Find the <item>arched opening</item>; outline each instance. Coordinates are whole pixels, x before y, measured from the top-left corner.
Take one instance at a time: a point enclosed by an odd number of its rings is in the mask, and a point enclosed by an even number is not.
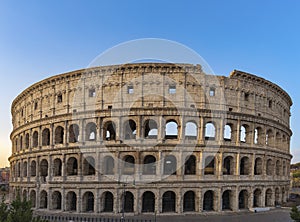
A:
[[[242,159],[241,157],[240,166],[240,175],[249,175],[250,173],[250,162],[248,157],[243,157]]]
[[[240,142],[245,143],[247,143],[249,138],[249,126],[245,124],[241,126],[240,131]]]
[[[24,149],[23,148],[23,136],[20,136],[20,150]]]
[[[174,192],[172,191],[168,191],[164,193],[162,199],[162,212],[175,212],[176,210],[176,196]]]
[[[284,186],[282,189],[282,203],[284,203],[288,200],[286,200],[286,194]]]
[[[227,190],[223,192],[222,197],[222,210],[232,210],[231,205],[231,190]]]
[[[272,206],[273,206],[272,199],[272,191],[270,188],[266,190],[265,199],[265,206],[269,207]]]
[[[165,139],[177,139],[178,137],[178,125],[176,121],[174,120],[169,120],[168,122],[167,120],[166,126]]]
[[[17,177],[20,177],[21,175],[21,165],[19,161],[17,164]]]
[[[239,209],[247,209],[248,207],[248,198],[249,198],[247,190],[242,190],[241,192],[240,190],[239,197]]]
[[[67,193],[66,200],[66,207],[67,211],[76,211],[77,207],[77,197],[75,192],[71,191]]]
[[[23,200],[26,201],[27,201],[27,190],[24,189],[23,192],[22,197],[23,195]]]
[[[226,124],[224,128],[224,140],[227,141],[231,141],[232,139],[232,125],[230,124]]]
[[[31,166],[30,169],[31,167],[30,172],[31,177],[35,177],[36,175],[36,161],[33,160],[31,163]]]
[[[205,159],[204,174],[207,175],[214,175],[215,171],[214,173],[215,169],[215,161],[214,156],[207,156]]]
[[[78,174],[78,163],[76,158],[72,157],[70,157],[67,161],[67,176],[76,175]]]
[[[114,123],[115,122],[109,121],[105,123],[103,128],[103,132],[104,134],[103,138],[106,138],[104,139],[108,141],[115,140],[116,140],[116,127]]]
[[[71,126],[70,124],[69,131],[69,143],[75,143],[79,141],[79,126],[76,124],[72,124]]]
[[[45,177],[49,176],[48,175],[48,161],[45,159],[43,159],[40,163],[40,175],[44,180],[45,182]]]
[[[113,194],[110,192],[105,192],[103,195],[103,212],[113,212],[114,200]]]
[[[83,175],[95,175],[95,161],[93,157],[89,156],[90,157],[84,158],[83,163],[83,172],[82,170]]]
[[[64,138],[64,128],[60,126],[57,126],[55,130],[55,144],[63,144]]]
[[[23,176],[26,177],[27,177],[27,164],[26,160],[23,164]]]
[[[214,192],[210,190],[208,192],[207,190],[204,194],[203,201],[203,210],[206,211],[213,211],[214,209]]]
[[[275,206],[279,206],[277,205],[281,204],[280,197],[280,191],[278,187],[275,189]]]
[[[31,190],[30,192],[30,196],[29,199],[31,203],[31,205],[34,209],[36,206],[36,191],[35,190]]]
[[[150,120],[146,120],[144,126],[144,137],[147,139],[157,139],[158,131],[158,129],[156,121],[152,119],[148,119]]]
[[[122,198],[125,198],[124,203],[124,212],[133,212],[134,210],[134,197],[132,193],[128,191],[126,191],[124,195],[126,196]]]
[[[91,122],[87,124],[86,127],[86,141],[95,141],[96,139],[96,134],[97,136],[96,129],[96,124],[92,122]]]
[[[278,131],[276,134],[276,143],[275,143],[277,148],[280,148],[281,147],[282,139],[281,135]]]
[[[184,174],[187,175],[195,175],[196,173],[196,157],[193,155],[192,155],[188,157],[185,162]]]
[[[57,158],[53,161],[53,176],[62,176],[62,163],[61,159]]]
[[[106,156],[104,159],[104,174],[107,175],[113,175],[114,173],[114,159],[110,156]]]
[[[193,140],[197,139],[197,125],[193,122],[187,122],[185,128],[185,139],[189,139]]]
[[[285,176],[287,175],[286,168],[286,163],[287,162],[283,161],[282,168],[282,175]]]
[[[40,197],[40,208],[43,209],[47,209],[48,205],[48,201],[47,192],[43,190],[42,192],[41,190]]]
[[[262,145],[263,143],[263,131],[261,127],[257,127],[256,129],[255,127],[254,134],[254,144],[257,144]]]
[[[89,192],[86,192],[83,196],[82,202],[83,206],[83,208],[82,206],[83,212],[93,212],[94,210],[94,195],[93,193],[88,191]]]
[[[186,212],[191,212],[195,211],[195,193],[193,191],[189,191],[184,194],[183,207],[183,211]]]
[[[274,144],[274,134],[272,130],[270,129],[269,129],[266,134],[266,137],[265,144],[269,146],[273,146]]]
[[[50,130],[47,128],[45,128],[42,132],[42,146],[49,146],[50,144]]]
[[[28,149],[29,147],[29,133],[26,133],[25,138],[25,148]]]
[[[215,123],[209,122],[207,124],[206,122],[205,129],[205,140],[215,140],[216,134],[216,128],[214,124]]]
[[[155,194],[154,196],[153,192],[147,191],[143,194],[142,201],[142,212],[154,212],[155,210]]]
[[[274,172],[273,167],[273,161],[270,159],[267,160],[266,170],[266,174],[269,176],[273,175],[273,170]]]
[[[155,175],[156,173],[156,159],[155,157],[151,155],[147,155],[144,159],[143,170],[143,174],[146,175]]]
[[[171,155],[167,155],[164,159],[164,175],[176,175],[177,165],[177,161],[175,156]]]
[[[262,205],[261,203],[262,193],[260,189],[256,189],[254,192],[253,199],[253,207],[261,207]]]
[[[223,164],[223,175],[232,175],[234,174],[234,170],[233,157],[229,156],[228,156],[224,159]]]
[[[260,158],[256,158],[255,161],[254,171],[254,175],[262,175],[262,159]]]
[[[56,191],[54,193],[53,191],[52,198],[52,208],[56,210],[60,210],[62,205],[62,196],[60,192]]]
[[[136,139],[136,125],[135,121],[130,119],[131,120],[126,121],[124,124],[124,135],[125,140],[132,139]]]
[[[124,157],[124,161],[123,174],[127,175],[131,175],[135,173],[135,160],[133,156],[129,155],[128,155]]]
[[[281,171],[281,165],[279,160],[277,160],[276,163],[276,175],[279,176],[281,175],[280,169]]]
[[[35,147],[33,148],[38,147],[38,132],[36,131],[33,132],[32,141],[32,146]]]

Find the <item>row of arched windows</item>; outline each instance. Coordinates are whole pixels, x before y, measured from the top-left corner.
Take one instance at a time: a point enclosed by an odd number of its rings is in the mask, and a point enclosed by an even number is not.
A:
[[[239,130],[239,134],[240,136],[239,141],[243,143],[251,143],[260,145],[277,146],[277,147],[288,146],[289,142],[289,138],[284,133],[276,132],[276,133],[271,129],[264,131],[262,127],[256,127],[253,132],[252,132],[248,124],[242,124]],[[157,139],[159,130],[157,122],[153,119],[148,119],[143,123],[142,137],[146,139]],[[31,147],[46,146],[51,145],[51,137],[49,128],[44,128],[41,133],[41,142],[39,142],[39,134],[37,130],[34,130],[32,134],[32,142]],[[125,140],[136,139],[137,133],[137,125],[135,121],[130,119],[125,121],[123,127],[123,134],[120,138]],[[179,128],[176,120],[171,119],[166,122],[164,136],[165,139],[178,139],[180,136],[178,130]],[[103,124],[103,131],[102,140],[116,140],[117,133],[116,124],[112,121],[108,121]],[[195,140],[198,138],[198,126],[194,121],[185,122],[184,133],[184,138]],[[85,125],[85,130],[83,138],[86,141],[97,141],[97,126],[94,122],[90,122]],[[217,140],[218,131],[215,122],[206,122],[205,127],[204,136],[205,140]],[[235,125],[229,123],[224,126],[223,135],[224,141],[231,141],[235,142],[237,133],[237,129],[234,129]],[[80,130],[78,124],[70,124],[68,131],[68,143],[75,143],[79,141]],[[54,129],[53,144],[63,144],[67,142],[65,136],[65,130],[63,126],[58,126]],[[30,136],[27,132],[24,139],[22,135],[15,139],[15,150],[22,150],[23,148],[28,149],[30,146]]]
[[[238,209],[246,209],[253,207],[274,206],[286,201],[285,198],[285,189],[277,187],[274,193],[273,189],[269,188],[265,190],[264,200],[263,201],[262,189],[256,188],[253,192],[253,196],[252,203],[249,202],[250,194],[247,189],[242,189],[238,194]],[[54,191],[51,195],[51,206],[48,206],[48,195],[47,191],[43,190],[40,192],[39,207],[41,209],[61,210],[72,211],[79,211],[78,206],[78,195],[73,191],[67,192],[64,200],[60,191]],[[114,203],[116,200],[112,192],[107,191],[102,194],[100,198],[101,212],[115,212],[119,211],[123,212],[134,212],[135,202],[134,194],[132,192],[124,190],[120,198],[118,210],[114,210]],[[159,199],[161,202],[162,212],[177,212],[177,201],[180,201],[176,197],[176,193],[172,191],[165,191]],[[203,193],[202,202],[202,211],[217,211],[217,202],[218,200],[216,191],[212,190],[208,190]],[[158,200],[154,193],[150,191],[146,191],[142,194],[141,203],[141,212],[156,212],[156,202]],[[189,190],[184,193],[182,202],[183,212],[189,212],[198,211],[196,206],[197,196],[193,190]],[[81,212],[95,212],[95,197],[93,192],[89,191],[83,193],[81,200]],[[233,210],[234,198],[234,191],[229,189],[223,191],[221,194],[221,210]],[[31,190],[29,194],[29,199],[31,200],[33,207],[37,207],[37,196],[35,190]],[[23,193],[24,198],[28,198],[26,189]],[[62,209],[62,200],[65,201],[65,209]]]
[[[223,158],[222,167],[222,175],[252,175],[252,166],[253,168],[253,175],[260,175],[265,174],[270,176],[274,175],[279,176],[287,176],[287,165],[286,161],[267,159],[264,164],[262,157],[256,157],[255,161],[253,166],[249,157],[245,156],[239,160],[239,172],[236,172],[236,164],[233,156],[227,156]],[[113,175],[119,173],[125,175],[132,175],[136,173],[137,167],[141,167],[136,164],[135,157],[131,155],[126,155],[120,162],[121,165],[120,172],[116,168],[115,159],[111,156],[105,156],[103,160],[101,170],[104,175]],[[31,160],[29,168],[26,161],[23,162],[22,167],[20,162],[13,165],[14,173],[15,177],[37,176],[37,169],[38,171],[40,176],[44,177],[48,176],[49,171],[48,162],[46,159],[41,159],[38,170],[36,160]],[[142,168],[141,171],[143,175],[158,175],[161,173],[157,171],[157,166],[159,163],[154,155],[148,155],[143,158]],[[173,155],[166,155],[163,159],[162,170],[163,175],[174,175],[178,174],[178,169],[177,158]],[[199,168],[195,154],[190,156],[186,157],[183,167],[183,175],[196,175]],[[83,158],[81,175],[96,175],[95,159],[91,156]],[[70,176],[75,175],[79,175],[79,160],[75,157],[70,157],[66,160],[65,175]],[[214,156],[205,156],[203,165],[204,175],[212,175],[216,174],[216,161]],[[55,158],[51,164],[52,168],[51,176],[63,176],[62,169],[63,164],[61,158]],[[30,174],[26,171],[30,169]],[[21,174],[21,168],[23,172]]]

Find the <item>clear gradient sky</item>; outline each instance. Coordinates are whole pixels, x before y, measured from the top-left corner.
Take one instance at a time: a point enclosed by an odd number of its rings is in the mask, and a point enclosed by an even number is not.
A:
[[[293,162],[300,162],[300,114],[299,110],[300,90],[300,0],[294,0],[226,0],[164,1],[160,0],[118,1],[87,1],[65,0],[24,1],[0,0],[0,73],[1,77],[0,98],[0,167],[8,165],[7,159],[12,151],[9,136],[12,129],[11,122],[10,108],[12,100],[25,88],[38,81],[50,76],[68,71],[84,68],[98,55],[104,51],[122,42],[140,38],[161,38],[176,41],[189,47],[202,56],[214,70],[215,74],[228,76],[233,69],[237,69],[258,75],[279,85],[289,93],[293,101],[291,124],[294,135],[291,144],[291,152],[294,156]]]

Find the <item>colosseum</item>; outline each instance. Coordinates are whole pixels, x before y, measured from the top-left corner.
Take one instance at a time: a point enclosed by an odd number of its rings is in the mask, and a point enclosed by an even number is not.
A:
[[[56,75],[36,83],[26,89],[13,101],[11,110],[13,127],[11,135],[12,147],[12,154],[9,160],[11,165],[10,198],[13,199],[18,192],[23,198],[30,199],[35,210],[39,212],[106,215],[177,214],[201,214],[209,212],[215,213],[225,211],[246,211],[252,208],[273,207],[287,201],[290,181],[289,171],[291,158],[290,149],[290,109],[292,102],[288,94],[276,84],[257,76],[236,70],[230,73],[229,77],[205,74],[200,65],[159,63],[134,63],[130,64],[94,67]]]

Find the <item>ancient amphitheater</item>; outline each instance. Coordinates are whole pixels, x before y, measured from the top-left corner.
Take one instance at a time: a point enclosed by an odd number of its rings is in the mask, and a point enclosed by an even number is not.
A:
[[[11,164],[11,199],[18,193],[31,200],[36,210],[46,212],[71,212],[83,214],[87,213],[100,215],[176,214],[230,211],[234,212],[255,207],[275,206],[287,200],[289,190],[290,138],[292,134],[289,123],[292,101],[288,94],[277,85],[260,77],[240,71],[234,70],[229,77],[204,74],[200,65],[156,63],[138,63],[132,64],[97,67],[74,71],[54,76],[36,83],[23,91],[12,103],[12,116],[13,130],[11,134],[12,154],[9,160]]]

